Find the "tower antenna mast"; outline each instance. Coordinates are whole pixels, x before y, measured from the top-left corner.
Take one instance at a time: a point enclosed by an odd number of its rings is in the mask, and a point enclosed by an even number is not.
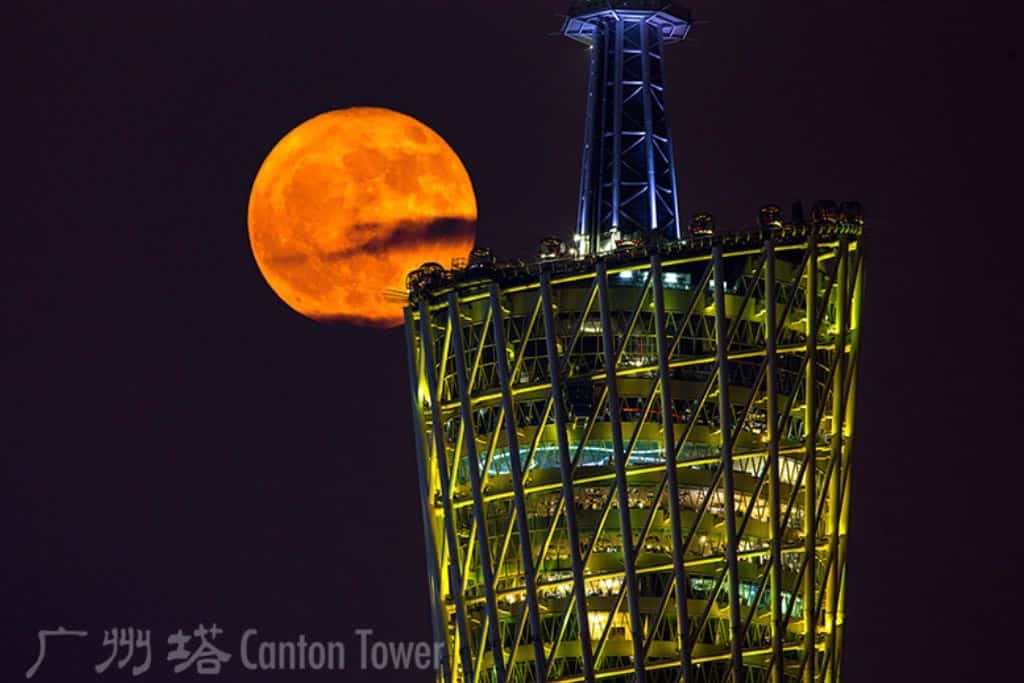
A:
[[[603,253],[614,249],[620,240],[645,240],[652,232],[672,241],[681,237],[673,147],[666,111],[663,47],[685,39],[691,26],[690,14],[662,0],[575,0],[562,27],[562,34],[590,47],[590,69],[577,223],[574,239],[580,255]]]

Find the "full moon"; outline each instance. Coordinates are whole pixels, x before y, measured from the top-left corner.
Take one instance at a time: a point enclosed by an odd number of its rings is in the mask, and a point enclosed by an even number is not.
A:
[[[406,274],[428,261],[448,265],[453,258],[467,256],[474,244],[477,205],[470,178],[460,159],[440,135],[412,117],[386,109],[365,107],[330,111],[305,121],[282,138],[262,163],[253,184],[248,207],[249,239],[257,265],[270,287],[290,308],[311,319],[390,327],[402,324]]]

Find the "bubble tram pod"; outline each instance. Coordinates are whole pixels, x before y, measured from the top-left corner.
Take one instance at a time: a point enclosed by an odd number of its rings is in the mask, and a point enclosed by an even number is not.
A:
[[[797,204],[788,221],[775,205],[762,208],[757,228],[727,234],[716,231],[710,214],[698,214],[683,235],[677,226],[671,148],[661,104],[660,47],[685,35],[688,20],[635,1],[574,5],[564,31],[594,46],[578,235],[571,250],[554,238],[545,240],[536,263],[503,263],[481,248],[452,270],[431,263],[410,274],[406,329],[435,637],[446,646],[438,681],[837,681],[841,663],[846,542],[862,264],[859,205],[819,202],[806,220]]]

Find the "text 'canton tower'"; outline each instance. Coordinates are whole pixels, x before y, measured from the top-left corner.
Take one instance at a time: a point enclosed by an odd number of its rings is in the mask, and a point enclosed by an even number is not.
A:
[[[698,214],[681,230],[671,141],[665,113],[663,47],[687,37],[689,16],[658,1],[574,2],[562,32],[591,48],[590,73],[578,224],[570,246],[553,237],[543,241],[537,262],[505,262],[478,248],[466,264],[426,264],[410,275],[406,326],[435,639],[446,644],[440,681],[652,682],[837,681],[840,673],[850,472],[862,265],[860,205],[818,202],[806,219],[797,203],[788,221],[775,205],[761,208],[756,229],[719,233],[710,214]]]

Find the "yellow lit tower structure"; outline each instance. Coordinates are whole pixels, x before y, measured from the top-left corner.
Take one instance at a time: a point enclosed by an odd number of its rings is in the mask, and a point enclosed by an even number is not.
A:
[[[672,149],[664,106],[661,49],[685,37],[691,21],[661,1],[574,2],[562,31],[592,50],[578,227],[571,245],[547,238],[535,262],[502,262],[484,248],[451,269],[428,263],[410,275],[406,332],[435,638],[446,646],[438,681],[641,682],[838,681],[840,673],[854,395],[863,263],[859,204],[818,202],[806,218],[798,203],[788,218],[776,205],[761,208],[756,228],[719,232],[709,214],[698,214],[680,230]]]

